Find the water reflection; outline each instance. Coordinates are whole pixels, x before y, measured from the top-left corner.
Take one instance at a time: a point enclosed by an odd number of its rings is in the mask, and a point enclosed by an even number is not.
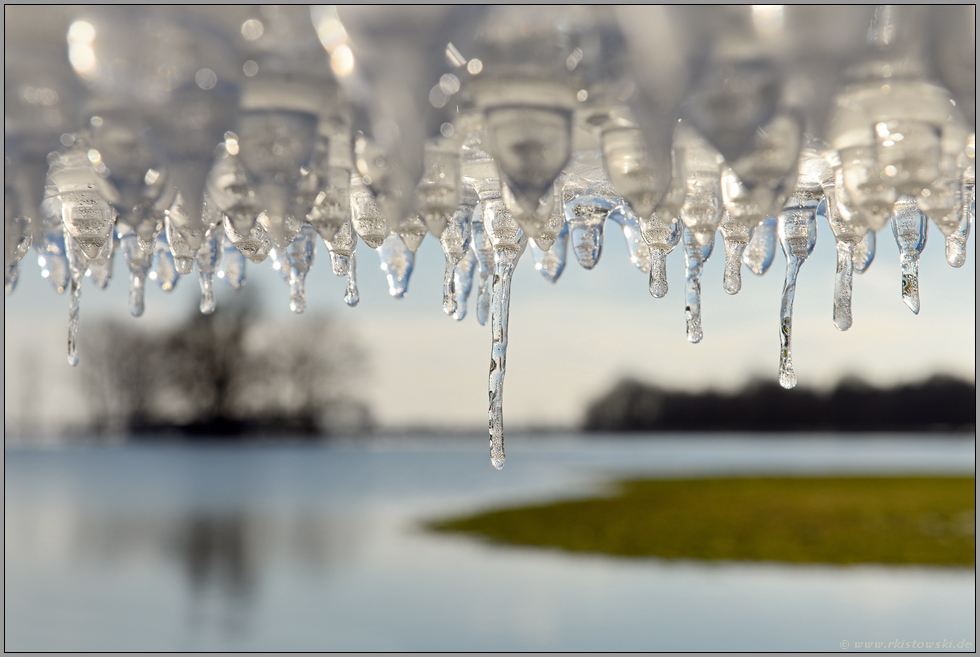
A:
[[[471,447],[328,448],[315,446],[235,447],[138,447],[65,451],[7,450],[5,456],[5,647],[9,650],[311,650],[446,651],[475,650],[830,650],[847,635],[973,635],[975,591],[971,569],[797,567],[614,559],[494,546],[419,530],[422,521],[494,507],[589,494],[609,478],[642,471],[669,477],[698,472],[889,471],[973,472],[973,441],[711,440],[566,442],[518,449],[515,467],[500,474],[486,466],[482,437]],[[715,632],[699,632],[709,617]]]

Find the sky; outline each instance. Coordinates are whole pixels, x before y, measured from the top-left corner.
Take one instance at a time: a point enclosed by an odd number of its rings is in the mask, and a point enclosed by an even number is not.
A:
[[[731,297],[722,290],[724,251],[720,236],[702,278],[704,339],[697,345],[686,341],[684,309],[684,257],[679,247],[668,258],[669,295],[659,300],[649,296],[646,276],[631,264],[620,227],[609,225],[600,264],[589,272],[571,258],[559,283],[551,285],[534,269],[530,251],[524,254],[514,276],[504,400],[505,427],[575,427],[581,423],[588,403],[627,376],[668,388],[732,390],[755,378],[777,379],[779,350],[778,317],[786,262],[779,248],[771,269],[760,278],[743,268],[742,292]],[[966,265],[957,270],[946,264],[942,234],[932,226],[920,266],[921,309],[917,317],[901,302],[899,254],[889,228],[879,233],[876,258],[867,272],[854,278],[853,328],[841,333],[831,323],[836,251],[828,224],[819,223],[816,250],[801,268],[794,311],[793,356],[800,385],[826,388],[854,374],[873,384],[890,385],[944,373],[975,379],[976,271],[973,236]],[[307,284],[309,314],[324,314],[342,323],[369,354],[363,375],[351,385],[370,405],[379,427],[393,431],[425,427],[477,430],[486,426],[490,329],[477,323],[472,297],[468,316],[460,323],[441,312],[443,257],[438,242],[429,235],[420,249],[406,299],[391,298],[376,255],[364,243],[358,246],[360,305],[352,309],[344,304],[345,279],[332,275],[322,241]],[[5,426],[15,425],[24,412],[43,417],[43,427],[53,430],[84,415],[78,374],[64,360],[68,295],[58,296],[40,276],[34,250],[24,259],[18,289],[5,299]],[[112,285],[102,292],[86,281],[82,296],[80,332],[93,330],[102,318],[113,317],[148,326],[180,323],[196,305],[199,293],[196,276],[184,277],[169,295],[149,284],[144,317],[130,319],[126,310],[127,277],[124,262],[117,257]],[[268,261],[248,268],[248,286],[258,291],[265,323],[302,321],[288,310],[288,288]],[[219,308],[234,293],[217,281]]]

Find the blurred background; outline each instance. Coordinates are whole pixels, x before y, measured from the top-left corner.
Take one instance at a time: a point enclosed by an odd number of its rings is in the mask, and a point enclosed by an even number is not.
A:
[[[667,259],[668,294],[654,300],[618,228],[608,227],[601,262],[591,271],[570,262],[556,285],[542,277],[527,253],[513,275],[505,404],[509,462],[501,473],[486,464],[487,361],[491,329],[476,322],[475,291],[461,323],[442,313],[444,256],[436,238],[422,241],[405,298],[393,298],[374,249],[360,241],[356,247],[360,303],[345,304],[346,279],[332,275],[323,243],[306,278],[306,313],[290,312],[290,287],[269,263],[249,267],[247,283],[240,291],[215,281],[216,313],[201,315],[198,282],[186,275],[168,292],[148,281],[142,317],[127,312],[126,263],[117,256],[107,289],[83,282],[77,368],[64,362],[69,295],[54,293],[33,250],[20,261],[15,293],[5,296],[5,647],[14,650],[835,650],[845,641],[975,637],[974,568],[636,560],[498,545],[425,531],[424,522],[476,511],[602,493],[614,478],[789,474],[934,474],[969,477],[975,470],[976,265],[972,239],[962,268],[951,268],[934,225],[919,264],[920,311],[914,316],[903,302],[900,252],[889,230],[880,231],[873,265],[854,279],[852,328],[842,333],[833,324],[836,245],[825,221],[797,284],[793,344],[799,388],[778,388],[780,299],[784,268],[782,252],[764,277],[744,271],[740,294],[725,294],[722,237],[701,276],[703,341],[692,345],[685,336],[684,259],[680,249]],[[66,34],[82,7],[5,7],[5,52],[32,47],[67,69]],[[211,8],[188,15],[237,35],[250,10]],[[363,10],[351,20],[385,25],[380,13]]]

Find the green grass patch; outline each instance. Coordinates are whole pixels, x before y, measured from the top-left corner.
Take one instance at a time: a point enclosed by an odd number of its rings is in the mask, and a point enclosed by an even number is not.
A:
[[[971,477],[790,477],[782,478],[726,478],[675,480],[631,480],[618,483],[614,495],[492,511],[428,524],[429,529],[442,532],[461,532],[499,543],[621,556],[678,559],[798,562],[842,564],[864,563],[969,566],[975,565],[975,479]]]

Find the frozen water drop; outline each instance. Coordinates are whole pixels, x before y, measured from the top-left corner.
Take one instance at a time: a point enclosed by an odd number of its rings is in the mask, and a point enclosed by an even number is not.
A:
[[[701,341],[703,337],[701,318],[701,288],[700,279],[704,264],[713,252],[714,239],[703,247],[697,240],[694,234],[685,227],[683,231],[682,241],[685,255],[686,268],[685,311],[688,342],[697,343]]]
[[[533,241],[530,246],[535,265],[535,269],[541,273],[543,277],[551,283],[556,283],[564,270],[566,262],[568,237],[568,227],[566,223],[548,251],[542,251]]]
[[[453,213],[443,228],[440,241],[445,257],[445,269],[443,295],[443,310],[449,315],[455,314],[457,307],[457,290],[455,284],[455,274],[457,265],[470,250],[470,244],[472,236],[472,213],[473,205],[467,204],[462,204]]]
[[[351,222],[347,219],[335,233],[333,239],[325,242],[328,248],[332,273],[337,276],[346,276],[349,270],[351,257],[356,246],[357,238]]]
[[[381,263],[381,268],[387,277],[390,295],[395,298],[401,299],[407,294],[410,277],[414,267],[415,253],[408,248],[397,233],[392,232],[382,245],[377,250]]]
[[[920,307],[918,273],[918,261],[926,243],[928,222],[926,217],[917,206],[914,196],[902,195],[896,203],[891,221],[893,234],[899,247],[902,272],[902,295],[904,303],[911,309],[914,314],[918,314]]]

